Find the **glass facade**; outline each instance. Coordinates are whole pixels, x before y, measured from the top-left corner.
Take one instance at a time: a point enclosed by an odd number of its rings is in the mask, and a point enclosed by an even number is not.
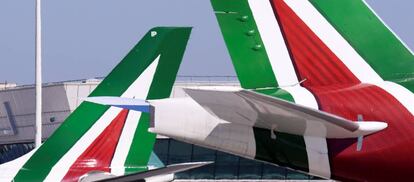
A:
[[[0,164],[13,160],[29,152],[35,147],[34,143],[22,143],[18,144],[8,144],[0,145]]]
[[[320,179],[305,174],[257,161],[247,159],[226,153],[205,148],[177,141],[172,139],[167,138],[165,139],[157,139],[156,143],[154,147],[154,151],[165,165],[187,162],[211,161],[215,162],[203,167],[179,173],[176,174],[175,178],[180,179],[256,179],[254,180],[262,179],[266,180],[271,179]]]
[[[172,139],[166,138],[164,139],[157,139],[154,148],[155,153],[163,163],[167,165],[172,164],[189,162],[210,161],[214,162],[212,164],[191,170],[178,173],[175,176],[176,179],[238,179],[255,180],[262,179],[266,180],[271,179],[320,179],[315,177],[314,177],[284,168],[256,161],[243,158],[233,155],[181,142]],[[27,153],[34,148],[34,143],[23,143],[21,144],[12,144],[0,145],[0,164],[13,160]]]

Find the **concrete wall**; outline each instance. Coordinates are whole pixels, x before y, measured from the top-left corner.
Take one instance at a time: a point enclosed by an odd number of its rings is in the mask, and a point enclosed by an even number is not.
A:
[[[35,90],[34,86],[18,86],[0,90],[0,144],[31,142],[34,138],[35,104]],[[96,87],[100,82],[95,80],[91,81],[85,81],[54,83],[45,84],[43,87],[43,111],[42,115],[43,131],[43,138],[45,139],[51,135],[55,130],[64,120]],[[232,82],[226,81],[222,82],[218,81],[194,81],[178,81],[174,86],[171,97],[183,97],[187,96],[183,90],[183,88],[195,88],[203,86],[239,86],[238,82],[230,81]]]
[[[25,87],[18,87],[0,90],[0,144],[32,141],[34,136],[35,106],[35,90],[33,86],[27,86]],[[58,84],[48,85],[43,87],[43,96],[42,100],[43,104],[42,120],[43,126],[43,138],[47,138],[80,103],[82,98],[84,98],[96,87],[97,83],[60,83]]]

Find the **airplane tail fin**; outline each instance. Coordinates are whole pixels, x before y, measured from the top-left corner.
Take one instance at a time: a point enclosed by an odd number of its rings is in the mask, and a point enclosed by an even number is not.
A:
[[[414,69],[414,54],[385,24],[375,13],[364,0],[331,1],[321,0],[237,0],[231,1],[211,0],[219,25],[242,87],[308,107],[319,110],[345,118],[351,121],[355,121],[364,116],[387,122],[388,129],[381,132],[377,139],[398,133],[405,127],[393,117],[388,118],[389,113],[383,112],[383,115],[373,113],[372,108],[378,109],[382,108],[382,102],[388,102],[392,105],[400,108],[400,115],[409,118],[409,114],[402,114],[414,111],[413,104],[414,81],[412,73]],[[342,158],[344,156],[351,155],[343,150],[328,150],[328,145],[339,146],[346,146],[341,141],[325,140],[325,138],[311,138],[304,136],[287,134],[277,138],[274,143],[293,143],[297,146],[294,151],[295,155],[285,157],[295,159],[295,164],[288,164],[290,167],[328,178],[337,171],[333,168],[339,163],[353,166]],[[269,151],[262,147],[257,147],[256,158],[260,160],[275,160],[268,157]],[[256,136],[272,137],[266,130],[254,130]],[[356,150],[360,150],[362,145],[360,136],[354,143]],[[265,145],[267,141],[259,139],[255,141],[258,146]],[[279,146],[282,152],[290,149],[289,145]],[[284,160],[274,162],[284,165]],[[341,156],[339,160],[334,160],[335,156]],[[378,93],[381,97],[373,96]]]
[[[379,80],[383,80],[395,82],[404,86],[414,92],[414,82],[412,78],[412,71],[414,67],[414,54],[383,21],[375,13],[364,0],[356,0],[336,2],[317,0],[243,0],[230,1],[211,0],[212,5],[237,74],[243,88],[248,89],[291,86],[297,84],[316,86],[327,85],[334,83],[345,83],[354,82],[357,78],[363,82],[375,82]],[[344,74],[344,69],[350,69],[356,77],[350,77]]]
[[[15,177],[15,181],[76,181],[83,175],[91,171],[97,171],[106,172],[118,176],[147,170],[147,166],[151,155],[156,136],[147,132],[149,125],[149,114],[86,102],[83,102],[40,147],[24,165]],[[113,96],[142,99],[159,99],[169,97],[190,35],[191,28],[169,27],[158,27],[150,30],[141,40],[96,88],[89,96]]]

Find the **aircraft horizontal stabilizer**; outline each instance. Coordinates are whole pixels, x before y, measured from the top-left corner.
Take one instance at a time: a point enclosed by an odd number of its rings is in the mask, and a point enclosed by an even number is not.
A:
[[[204,166],[213,163],[211,162],[194,162],[190,163],[184,163],[168,165],[168,166],[151,170],[146,171],[122,176],[115,177],[107,179],[99,180],[101,182],[106,182],[133,181],[163,181],[162,178],[163,175],[173,174],[176,173],[192,169]],[[155,177],[160,177],[160,180],[156,180],[159,179]]]
[[[331,138],[355,138],[371,134],[382,130],[387,127],[387,123],[378,121],[353,121],[324,112],[286,101],[247,90],[237,91],[198,90],[196,89],[185,89],[186,93],[206,110],[219,118],[229,122],[252,126],[280,132],[298,135]]]
[[[86,101],[98,104],[112,106],[120,108],[150,113],[150,104],[144,100],[132,98],[112,97],[100,96],[98,97],[89,97],[84,100]]]
[[[368,135],[383,130],[388,126],[387,123],[379,121],[353,121],[331,114],[286,101],[247,90],[235,91],[204,90],[194,89],[185,89],[186,93],[206,110],[211,114],[225,121],[286,133],[298,135],[319,137],[332,138],[355,138]],[[151,113],[151,101],[139,100],[141,99],[114,97],[90,97],[85,100],[90,102],[143,112]]]

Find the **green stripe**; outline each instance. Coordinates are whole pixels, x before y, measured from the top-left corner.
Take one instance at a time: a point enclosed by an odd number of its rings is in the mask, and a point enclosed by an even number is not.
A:
[[[53,134],[26,163],[16,176],[14,181],[42,181],[48,174],[51,169],[58,161],[83,135],[102,115],[109,107],[90,103],[84,102],[69,116]],[[158,56],[165,46],[163,40],[171,34],[169,33],[176,31],[177,28],[155,28],[148,32],[143,38],[97,87],[89,96],[120,96],[153,61]],[[150,31],[157,31],[157,37],[151,37]]]
[[[169,36],[164,38],[163,46],[160,48],[161,56],[148,94],[147,99],[158,99],[167,98],[170,96],[176,77],[189,37],[192,28],[183,28],[181,29],[177,29],[169,32]],[[156,139],[156,135],[148,132],[148,129],[150,125],[149,116],[147,113],[142,113],[137,129],[134,135],[133,141],[125,163],[126,173],[129,173],[142,171],[142,169],[133,167],[141,164],[147,165]]]
[[[262,89],[260,90],[255,90],[256,92],[264,94],[277,98],[287,101],[292,102],[294,103],[294,99],[290,93],[282,89]]]
[[[148,132],[149,125],[149,118],[150,118],[148,113],[142,113],[141,117],[140,117],[138,126],[136,132],[135,132],[133,141],[125,163],[125,174],[130,174],[135,172],[139,172],[147,170],[147,166],[151,152],[152,152],[152,148],[155,143],[156,135]],[[151,148],[148,148],[149,145]]]
[[[211,0],[212,4],[226,44],[231,57],[232,61],[240,82],[243,88],[250,89],[268,87],[274,87],[278,86],[264,46],[251,11],[249,6],[247,0],[235,0],[231,1],[221,0]]]
[[[353,47],[367,62],[384,80],[392,81],[404,86],[413,92],[414,90],[414,55],[410,51],[384,24],[370,9],[362,0],[351,0],[335,1],[333,4],[331,1],[321,0],[311,0],[311,2],[319,11],[337,30]]]

